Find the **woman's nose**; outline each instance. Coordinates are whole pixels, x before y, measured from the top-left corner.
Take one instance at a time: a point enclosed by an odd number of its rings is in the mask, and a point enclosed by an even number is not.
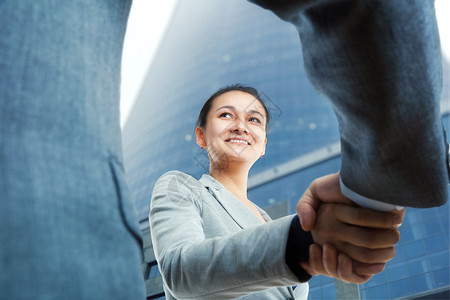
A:
[[[248,133],[248,130],[245,123],[239,118],[235,120],[235,123],[234,121],[231,128],[230,128],[232,132],[241,132]]]

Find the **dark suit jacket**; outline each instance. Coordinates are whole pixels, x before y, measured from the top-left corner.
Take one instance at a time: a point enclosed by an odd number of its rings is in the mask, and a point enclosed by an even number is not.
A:
[[[303,51],[305,69],[316,89],[331,101],[339,121],[342,153],[341,181],[350,191],[346,195],[357,202],[359,197],[405,206],[420,207],[430,207],[442,205],[447,201],[449,176],[448,147],[445,137],[439,109],[442,81],[442,71],[439,39],[434,10],[434,1],[414,0],[404,0],[316,1],[312,0],[292,1],[251,0],[256,4],[271,10],[282,19],[293,24],[299,32]]]

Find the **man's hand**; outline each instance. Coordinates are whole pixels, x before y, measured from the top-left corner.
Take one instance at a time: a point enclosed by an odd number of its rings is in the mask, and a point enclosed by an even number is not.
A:
[[[400,237],[397,229],[403,219],[404,211],[380,212],[360,207],[341,194],[339,183],[339,173],[318,178],[313,182],[301,198],[296,208],[302,227],[306,231],[311,231],[315,243],[310,248],[310,261],[300,263],[306,271],[312,275],[322,275],[331,276],[346,282],[364,283],[375,274],[383,271],[386,262],[394,257],[395,253],[394,246]]]
[[[346,254],[354,260],[365,263],[384,263],[396,256],[394,246],[400,238],[400,234],[391,221],[396,215],[378,212],[369,209],[340,204],[322,204],[318,211],[315,225],[311,232],[314,242],[319,245],[332,244],[338,251]]]
[[[310,248],[310,259],[308,263],[302,261],[301,266],[312,275],[320,274],[333,277],[347,282],[362,283],[370,279],[373,275],[382,271],[387,261],[391,260],[395,255],[394,245],[398,242],[400,235],[397,229],[383,219],[387,213],[376,212],[368,209],[341,204],[322,204],[318,210],[316,223],[311,233],[315,243]]]
[[[300,199],[296,207],[296,211],[301,223],[303,230],[307,231],[311,231],[315,224],[318,210],[322,203],[340,203],[355,206],[357,205],[353,202],[341,194],[339,182],[339,172],[315,179]],[[390,226],[397,227],[401,225],[404,216],[405,210],[394,210],[387,214],[379,214],[381,218],[377,224],[381,224],[383,229]],[[371,227],[380,227],[376,225]]]

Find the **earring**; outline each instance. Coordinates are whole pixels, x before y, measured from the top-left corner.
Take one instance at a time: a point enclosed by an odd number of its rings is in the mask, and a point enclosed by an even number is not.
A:
[[[261,155],[260,158],[263,158],[263,155]]]
[[[202,151],[204,148],[202,145],[201,147]]]

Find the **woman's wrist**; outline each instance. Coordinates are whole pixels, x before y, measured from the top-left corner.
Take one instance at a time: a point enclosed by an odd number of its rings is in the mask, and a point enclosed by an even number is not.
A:
[[[310,232],[305,232],[300,225],[300,221],[297,215],[295,215],[290,225],[288,239],[286,249],[285,259],[286,263],[290,269],[296,276],[300,282],[306,282],[311,279],[312,276],[300,265],[300,261],[309,261],[309,249],[310,245],[314,243]]]

